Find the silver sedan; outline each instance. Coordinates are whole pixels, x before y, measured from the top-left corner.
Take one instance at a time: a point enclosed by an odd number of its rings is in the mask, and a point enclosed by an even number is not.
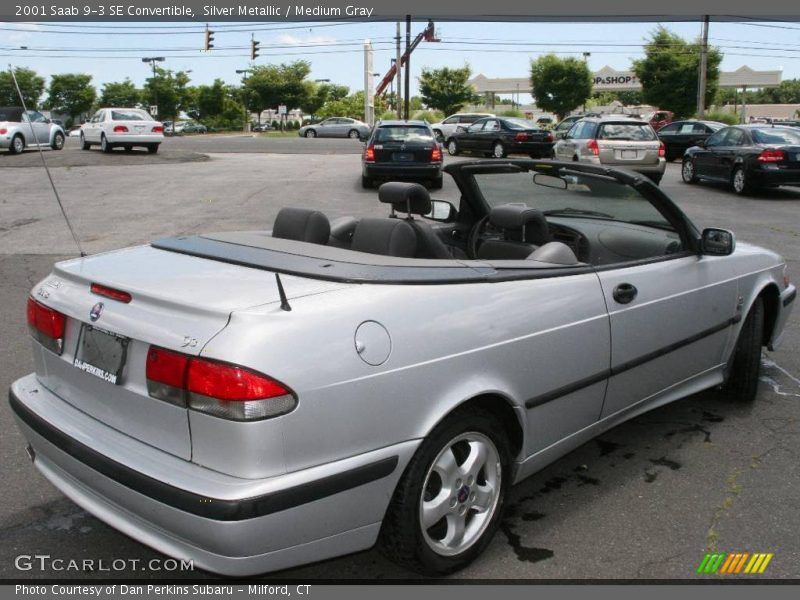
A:
[[[308,138],[321,137],[330,137],[360,139],[367,139],[371,131],[371,127],[366,123],[347,117],[332,117],[318,123],[304,126],[298,130],[298,135]]]

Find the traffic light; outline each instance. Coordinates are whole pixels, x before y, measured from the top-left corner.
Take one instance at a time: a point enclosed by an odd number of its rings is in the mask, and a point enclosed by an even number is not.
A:
[[[251,43],[251,61],[255,61],[258,56],[260,42],[256,41],[257,40],[252,40]]]
[[[205,31],[205,40],[204,47],[205,51],[208,51],[214,47],[213,40],[214,42],[214,32],[207,27]]]

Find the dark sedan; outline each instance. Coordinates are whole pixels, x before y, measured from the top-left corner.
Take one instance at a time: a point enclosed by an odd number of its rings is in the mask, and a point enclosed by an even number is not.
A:
[[[663,127],[657,131],[658,138],[665,144],[665,158],[669,162],[681,157],[688,148],[696,145],[724,127],[724,123],[713,121],[686,120],[674,122]]]
[[[362,158],[362,187],[372,188],[376,180],[407,180],[427,182],[432,189],[440,189],[443,183],[442,170],[443,159],[441,145],[436,141],[433,131],[425,121],[382,121],[375,126],[367,142]]]
[[[685,154],[682,165],[682,177],[685,183],[694,183],[699,179],[715,180],[729,183],[737,194],[749,193],[760,187],[773,187],[783,185],[800,185],[800,131],[794,128],[760,124],[726,127],[716,132],[699,145],[688,149]]]
[[[503,158],[510,154],[526,154],[533,158],[551,158],[554,140],[552,132],[542,129],[532,122],[518,118],[489,117],[477,121],[465,129],[457,130],[446,142],[449,154],[455,156],[463,152],[478,153],[488,157]]]

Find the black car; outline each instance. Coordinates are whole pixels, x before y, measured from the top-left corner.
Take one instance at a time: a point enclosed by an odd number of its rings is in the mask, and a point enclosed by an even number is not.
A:
[[[458,130],[448,138],[446,143],[449,154],[455,156],[463,152],[478,153],[496,158],[503,158],[510,154],[527,154],[532,158],[551,158],[554,140],[552,132],[543,129],[531,122],[521,118],[505,117],[489,117],[477,121],[465,129]]]
[[[681,157],[687,149],[698,144],[714,133],[725,127],[724,123],[713,121],[686,120],[684,121],[676,121],[666,125],[657,131],[658,138],[665,144],[665,159],[669,162]]]
[[[682,177],[685,183],[694,183],[700,178],[730,183],[737,194],[746,194],[760,187],[787,185],[800,185],[800,131],[794,128],[760,124],[726,127],[716,132],[699,145],[688,149],[684,156],[682,166]]]
[[[380,121],[374,128],[365,146],[362,158],[362,187],[372,188],[376,180],[408,180],[428,182],[432,189],[440,189],[443,183],[442,170],[443,157],[441,145],[436,141],[433,131],[425,121]]]

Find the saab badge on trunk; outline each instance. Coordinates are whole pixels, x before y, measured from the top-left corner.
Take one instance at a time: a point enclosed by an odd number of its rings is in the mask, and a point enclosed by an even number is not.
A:
[[[99,302],[94,305],[90,311],[89,316],[90,320],[93,322],[97,321],[101,315],[104,305],[102,302]]]

